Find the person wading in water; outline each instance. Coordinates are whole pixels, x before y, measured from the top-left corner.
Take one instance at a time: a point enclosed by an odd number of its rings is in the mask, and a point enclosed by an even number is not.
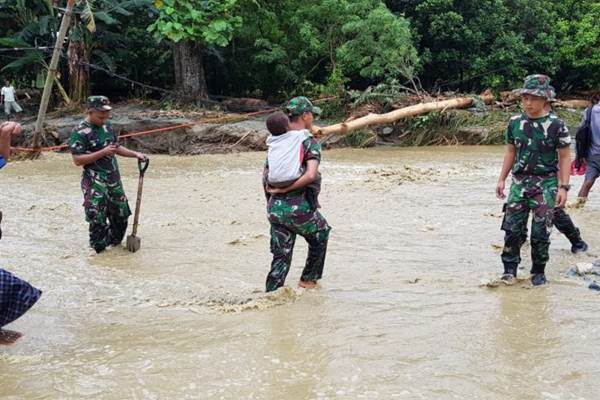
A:
[[[268,217],[271,227],[271,250],[273,257],[271,268],[266,280],[266,292],[272,291],[283,286],[291,265],[293,250],[297,235],[303,236],[309,246],[307,260],[298,285],[303,288],[314,288],[318,280],[322,277],[329,235],[331,229],[326,220],[317,209],[318,205],[307,187],[319,181],[319,166],[321,159],[321,146],[310,133],[315,115],[321,112],[305,97],[297,97],[290,100],[285,108],[289,119],[289,130],[282,134],[269,137],[269,153],[265,170],[268,183],[270,170],[277,171],[295,171],[299,166],[305,172],[288,186],[280,187],[266,186],[266,191],[270,194],[267,207]],[[270,175],[273,180],[279,181],[278,177]],[[317,188],[313,193],[317,193],[321,190]],[[284,153],[290,156],[277,156]]]

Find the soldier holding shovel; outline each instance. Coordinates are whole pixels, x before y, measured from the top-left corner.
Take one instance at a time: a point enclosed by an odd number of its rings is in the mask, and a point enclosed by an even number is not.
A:
[[[90,246],[98,253],[104,251],[106,247],[119,245],[124,237],[131,212],[121,180],[116,155],[134,158],[145,162],[148,158],[142,153],[129,150],[118,144],[118,139],[109,120],[111,108],[109,100],[104,96],[90,96],[88,100],[88,108],[86,117],[72,132],[69,143],[74,163],[78,166],[83,166],[83,172],[81,186],[84,196],[84,204],[86,220],[89,224]]]

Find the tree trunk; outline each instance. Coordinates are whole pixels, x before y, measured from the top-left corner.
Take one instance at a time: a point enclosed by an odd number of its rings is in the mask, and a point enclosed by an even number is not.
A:
[[[84,43],[80,41],[71,41],[69,44],[68,54],[69,58],[68,64],[69,68],[69,89],[71,101],[77,104],[82,104],[86,101],[89,91],[89,68],[87,64],[89,64],[89,55]]]
[[[63,43],[70,24],[71,16],[75,0],[67,0],[66,8],[60,26],[48,71],[41,100],[35,127],[33,142],[34,149],[38,149],[40,145],[40,141],[42,136],[43,126],[46,114],[48,104],[52,90],[53,85],[61,52],[63,47]]]
[[[176,84],[176,90],[179,100],[186,102],[193,102],[199,104],[208,99],[208,92],[205,77],[202,55],[202,47],[191,41],[184,41],[175,44],[174,49],[175,74]]]
[[[365,116],[351,121],[324,127],[313,126],[313,133],[318,137],[341,133],[345,134],[351,131],[373,125],[386,124],[394,123],[400,119],[419,115],[435,111],[444,111],[448,109],[455,109],[466,108],[472,105],[475,99],[470,97],[458,98],[442,101],[438,101],[419,104],[399,109],[383,114],[369,114]],[[492,104],[494,97],[489,89],[481,95],[482,100],[487,104]]]

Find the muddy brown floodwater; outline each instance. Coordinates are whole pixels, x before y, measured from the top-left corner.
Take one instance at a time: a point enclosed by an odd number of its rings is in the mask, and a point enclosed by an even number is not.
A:
[[[310,292],[296,289],[307,247],[298,241],[287,287],[269,296],[262,293],[270,260],[268,226],[259,178],[265,153],[183,157],[155,156],[147,173],[139,234],[143,247],[135,255],[118,248],[96,256],[88,248],[79,182],[80,169],[72,166],[69,155],[47,155],[37,162],[14,162],[0,174],[0,205],[4,213],[4,236],[0,244],[0,264],[44,290],[43,298],[30,312],[10,326],[26,335],[16,346],[0,348],[0,399],[566,399],[596,399],[600,388],[600,297],[581,279],[567,277],[563,272],[576,263],[596,260],[600,246],[600,194],[593,193],[586,209],[571,211],[591,249],[588,255],[571,256],[568,240],[553,231],[548,286],[532,289],[525,284],[491,290],[480,285],[500,272],[499,248],[504,234],[499,230],[501,203],[493,194],[502,156],[502,147],[456,147],[452,148],[341,150],[324,152],[322,210],[333,227],[324,277],[319,288]],[[125,186],[133,206],[137,179],[135,161],[120,159]]]

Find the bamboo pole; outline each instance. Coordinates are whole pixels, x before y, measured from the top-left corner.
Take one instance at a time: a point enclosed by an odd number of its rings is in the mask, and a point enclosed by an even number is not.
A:
[[[415,116],[435,111],[444,111],[448,109],[457,109],[466,108],[472,105],[475,100],[473,96],[442,101],[438,101],[419,104],[399,109],[383,114],[375,114],[371,113],[363,117],[354,120],[325,127],[315,127],[314,131],[317,137],[326,136],[340,133],[345,134],[351,131],[373,125],[388,124],[392,123],[404,118]],[[494,99],[491,91],[486,91],[481,95],[481,99],[487,104],[491,104]]]
[[[66,104],[69,105],[71,104],[71,100],[68,95],[66,91],[62,85],[57,77],[54,78],[54,83],[56,84],[58,89]]]
[[[40,139],[42,134],[45,117],[53,85],[57,70],[57,68],[65,37],[68,30],[75,0],[67,0],[66,9],[62,19],[53,53],[47,75],[41,100],[34,132],[33,145],[34,149],[38,149],[40,146]]]

